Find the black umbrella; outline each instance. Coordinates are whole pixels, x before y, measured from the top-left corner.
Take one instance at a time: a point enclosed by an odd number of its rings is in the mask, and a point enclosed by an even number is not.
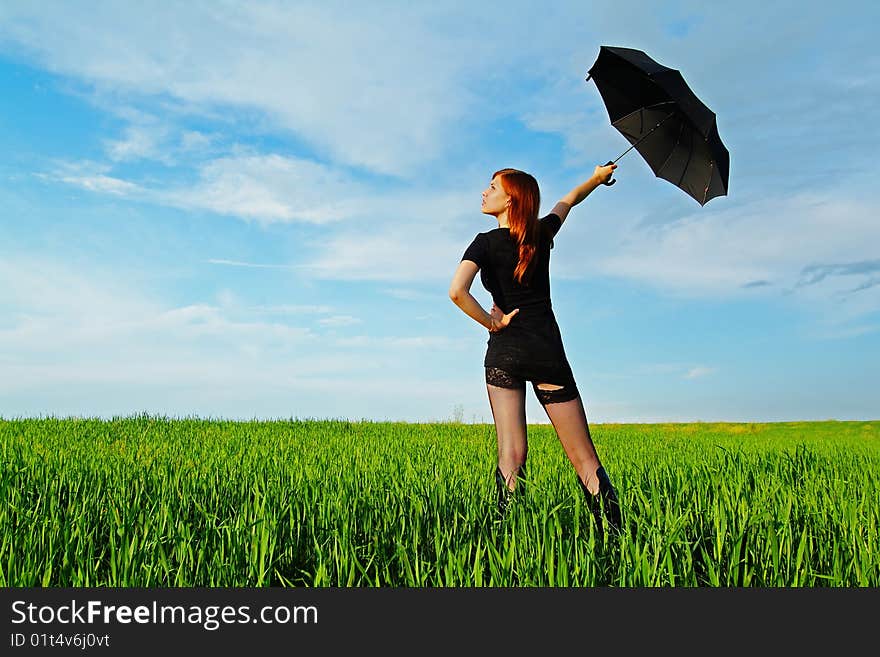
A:
[[[703,205],[713,197],[728,194],[729,154],[718,134],[715,114],[696,97],[677,70],[665,67],[640,50],[617,47],[601,46],[598,58],[588,72],[587,81],[593,78],[606,106],[612,125],[628,139],[632,146],[609,165],[618,160],[635,147],[656,175],[676,185]]]

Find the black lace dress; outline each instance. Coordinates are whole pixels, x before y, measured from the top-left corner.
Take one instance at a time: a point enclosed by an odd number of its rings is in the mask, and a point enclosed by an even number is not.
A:
[[[561,385],[574,384],[574,378],[564,350],[562,338],[552,307],[550,295],[549,261],[554,237],[562,223],[557,215],[552,213],[539,220],[541,232],[530,281],[519,283],[514,280],[513,273],[518,261],[518,249],[507,228],[498,228],[478,234],[464,252],[462,260],[470,260],[479,265],[482,285],[492,296],[494,303],[505,313],[520,309],[505,329],[489,334],[484,362],[486,368],[499,368],[513,375],[529,381]]]

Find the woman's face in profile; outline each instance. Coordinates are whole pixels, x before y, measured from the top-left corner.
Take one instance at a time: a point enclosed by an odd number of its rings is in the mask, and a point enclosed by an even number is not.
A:
[[[482,194],[482,212],[488,214],[496,216],[505,210],[508,204],[510,196],[505,192],[500,180],[500,176],[496,176],[490,183],[486,190]]]

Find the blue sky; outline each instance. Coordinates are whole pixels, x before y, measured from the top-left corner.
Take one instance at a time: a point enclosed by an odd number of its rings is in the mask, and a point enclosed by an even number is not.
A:
[[[480,211],[480,195],[493,171],[508,165],[532,172],[542,186],[542,211],[630,145],[610,124],[598,92],[585,78],[602,45],[638,48],[680,73],[712,111],[731,157],[729,193],[703,206],[652,173],[634,149],[620,160],[615,187],[602,187],[573,210],[557,239],[551,262],[552,296],[563,340],[591,422],[750,421],[880,419],[880,218],[877,211],[880,58],[873,47],[880,11],[871,3],[738,2],[719,8],[698,2],[628,3],[625,13],[610,3],[342,3],[322,2],[225,3],[5,2],[0,5],[0,252],[0,417],[128,415],[143,412],[174,416],[492,422],[481,365],[489,335],[447,298],[450,279],[473,236],[498,224]],[[547,416],[529,391],[528,422],[547,422]],[[472,292],[487,310],[492,300],[476,278]]]

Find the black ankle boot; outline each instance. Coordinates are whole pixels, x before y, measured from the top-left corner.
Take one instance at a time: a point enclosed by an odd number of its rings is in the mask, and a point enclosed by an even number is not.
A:
[[[620,508],[619,501],[616,491],[612,485],[604,467],[600,467],[597,471],[597,475],[600,484],[599,493],[603,504],[605,516],[611,528],[616,532],[620,532],[622,527],[622,516]]]
[[[497,504],[499,517],[504,518],[512,498],[521,500],[525,494],[525,464],[523,463],[516,471],[516,483],[515,488],[512,492],[508,487],[499,465],[496,469],[495,477],[497,492]]]
[[[595,495],[590,492],[579,476],[577,478],[586,499],[587,505],[594,517],[600,541],[604,535],[604,529],[602,519],[603,514],[611,529],[616,532],[620,531],[622,524],[622,518],[618,498],[604,467],[600,467],[596,473],[599,483],[599,492]]]
[[[510,499],[511,491],[508,489],[507,484],[499,466],[496,468],[495,477],[497,492],[497,505],[499,518],[504,518]]]

